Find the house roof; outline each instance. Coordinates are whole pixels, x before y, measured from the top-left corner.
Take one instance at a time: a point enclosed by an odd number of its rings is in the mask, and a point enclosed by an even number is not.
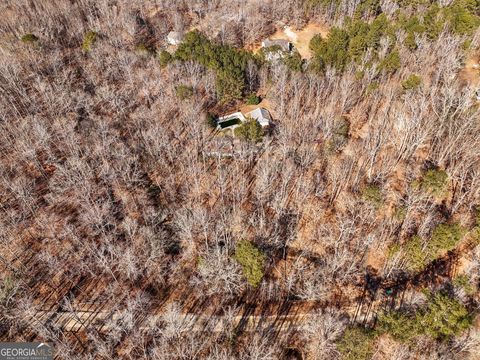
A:
[[[279,46],[282,50],[286,51],[290,51],[291,49],[291,43],[287,40],[282,39],[278,39],[270,40],[272,39],[267,39],[262,42],[262,47],[266,47]]]
[[[267,109],[262,108],[258,108],[246,114],[247,117],[250,117],[258,121],[258,123],[262,126],[267,126],[269,125],[271,120],[272,120],[270,114]]]
[[[179,43],[182,41],[183,37],[181,33],[180,32],[172,31],[168,33],[167,38],[170,43]]]
[[[245,119],[244,115],[240,112],[236,112],[219,118],[218,120],[218,124],[219,123],[230,120],[235,118],[239,118],[241,121],[245,121]]]

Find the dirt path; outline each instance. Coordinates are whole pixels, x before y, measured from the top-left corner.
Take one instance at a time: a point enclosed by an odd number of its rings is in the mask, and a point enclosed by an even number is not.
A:
[[[251,315],[239,314],[229,318],[229,326],[239,329],[246,332],[265,330],[272,328],[277,332],[292,331],[300,331],[306,328],[307,324],[321,316],[317,313],[309,313],[289,314],[284,315]],[[89,311],[78,311],[65,312],[58,315],[55,322],[62,324],[62,330],[70,332],[78,332],[82,330],[92,329],[92,326],[87,327],[86,324],[94,325],[97,331],[106,332],[110,331],[117,327],[116,323],[125,320],[128,315],[120,312],[111,313],[107,311],[103,311],[96,313]],[[201,315],[186,313],[188,314],[180,314],[177,319],[180,330],[188,331],[201,332],[207,329],[211,332],[223,332],[225,325],[225,316],[217,315]],[[138,331],[145,331],[150,330],[163,321],[163,317],[160,313],[151,316],[140,326],[135,328]],[[53,313],[46,311],[37,312],[37,317],[29,321],[44,324],[46,319],[50,319]],[[90,317],[95,316],[98,325],[91,324]],[[356,308],[352,307],[349,312],[350,315],[354,316]]]

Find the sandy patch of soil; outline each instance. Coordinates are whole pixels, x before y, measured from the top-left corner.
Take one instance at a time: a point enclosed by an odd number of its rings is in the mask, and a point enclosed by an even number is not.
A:
[[[254,110],[259,107],[267,109],[271,114],[273,118],[274,114],[275,115],[272,111],[272,105],[269,99],[267,98],[263,98],[261,102],[259,104],[255,105],[251,105],[245,104],[241,106],[239,110],[244,114],[245,114]]]
[[[480,67],[479,56],[471,56],[466,60],[465,67],[461,70],[459,75],[460,79],[468,85],[476,87],[480,85]]]
[[[456,276],[461,275],[468,273],[468,271],[472,263],[472,260],[467,256],[469,255],[464,255],[459,258],[457,266],[455,270],[455,274]]]
[[[373,246],[368,250],[367,255],[365,261],[365,266],[368,267],[372,268],[380,272],[387,260],[387,251],[386,247],[382,246],[382,247]]]

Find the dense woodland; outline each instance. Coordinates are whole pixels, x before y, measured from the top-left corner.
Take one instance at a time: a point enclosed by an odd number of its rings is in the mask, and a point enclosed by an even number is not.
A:
[[[0,329],[0,341],[44,341],[53,343],[57,359],[478,359],[480,355],[480,107],[475,95],[477,82],[463,75],[467,60],[477,58],[480,44],[480,1],[474,0],[150,0],[3,0],[0,5]],[[299,28],[317,22],[330,29],[328,37],[314,36],[309,45],[312,55],[308,60],[295,51],[271,62],[264,54],[273,49],[251,50],[283,25]],[[266,130],[248,120],[231,136],[215,130],[217,117],[267,99],[274,123]],[[166,36],[172,30],[186,34],[180,46],[168,46]]]

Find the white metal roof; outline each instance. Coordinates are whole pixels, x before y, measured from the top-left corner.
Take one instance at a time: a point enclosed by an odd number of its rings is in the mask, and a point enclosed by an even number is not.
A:
[[[269,125],[271,120],[272,120],[268,110],[258,107],[260,108],[255,109],[247,114],[245,116],[250,117],[258,121],[258,123],[262,126],[267,126]]]
[[[291,42],[287,41],[289,40],[279,39],[270,40],[272,39],[267,39],[262,42],[262,47],[265,47],[278,46],[284,51],[291,51]]]
[[[167,36],[167,40],[170,44],[175,45],[176,45],[180,44],[183,38],[182,34],[180,32],[172,31],[170,32],[169,32]]]

